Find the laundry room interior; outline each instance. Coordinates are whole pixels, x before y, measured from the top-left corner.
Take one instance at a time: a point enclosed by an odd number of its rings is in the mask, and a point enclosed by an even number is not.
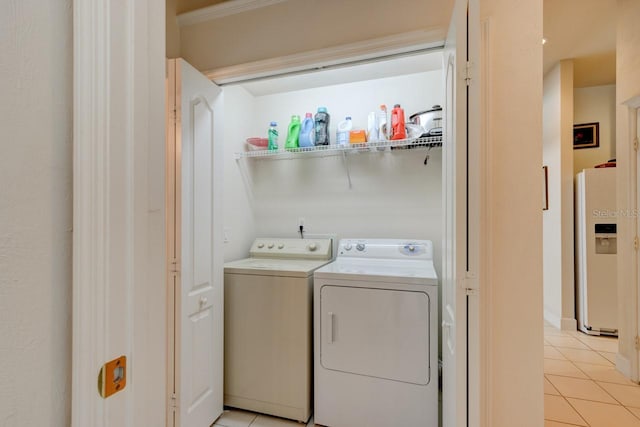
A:
[[[310,59],[290,54],[276,56],[271,45],[250,61],[219,40],[228,28],[258,25],[273,32],[266,18],[287,11],[296,14],[291,2],[279,1],[229,14],[224,3],[254,3],[232,1],[193,10],[180,9],[180,0],[174,5],[179,29],[168,29],[167,49],[171,50],[171,34],[178,34],[181,59],[173,63],[178,78],[201,73],[220,89],[215,102],[205,104],[213,111],[214,157],[221,152],[223,173],[203,171],[199,156],[210,156],[208,150],[198,152],[198,108],[186,95],[188,84],[177,82],[176,99],[182,98],[180,127],[193,126],[194,152],[187,148],[175,156],[193,157],[193,197],[198,198],[198,176],[213,176],[212,193],[223,203],[212,206],[212,217],[222,218],[222,235],[224,260],[224,411],[214,425],[229,426],[293,425],[303,423],[330,426],[422,425],[434,427],[442,422],[441,371],[441,289],[443,222],[443,162],[442,119],[445,100],[444,40],[453,1],[431,18],[446,23],[444,28],[425,30],[421,19],[411,18],[396,35],[377,34],[366,42],[339,43],[337,49],[308,46],[319,63],[299,65]],[[328,144],[308,147],[288,146],[293,118],[315,117],[314,134],[317,139],[318,114],[329,114]],[[207,404],[206,392],[181,391],[194,413]],[[182,388],[180,376],[196,378],[199,374],[182,372],[176,355],[173,390]],[[349,120],[349,139],[341,147],[339,127]],[[200,247],[196,215],[190,232],[196,248]],[[194,198],[194,211],[183,208],[185,218],[205,207]],[[277,148],[268,146],[272,128],[278,129]],[[212,299],[203,292],[199,302],[201,313]],[[179,313],[173,319],[175,329],[184,331]],[[391,6],[379,4],[377,14]],[[366,141],[352,138],[366,134]],[[383,19],[373,12],[370,19]],[[200,294],[195,286],[189,294]]]

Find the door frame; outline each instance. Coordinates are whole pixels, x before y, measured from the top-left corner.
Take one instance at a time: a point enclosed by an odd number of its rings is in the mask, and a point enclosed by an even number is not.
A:
[[[640,94],[624,102],[622,108],[626,108],[626,123],[628,135],[624,143],[626,147],[625,154],[629,161],[624,181],[629,183],[621,189],[627,199],[617,203],[618,206],[627,206],[631,208],[629,215],[620,216],[624,219],[633,219],[628,223],[630,228],[622,231],[628,236],[618,235],[618,241],[627,242],[618,245],[618,257],[622,259],[622,268],[619,260],[618,265],[619,274],[618,281],[619,295],[626,296],[633,302],[630,311],[621,310],[622,316],[628,316],[620,320],[619,333],[620,342],[627,342],[626,347],[630,350],[628,354],[624,354],[624,348],[619,349],[616,359],[616,367],[634,382],[640,381],[640,353],[637,346],[636,339],[640,334],[640,278],[639,274],[640,258],[640,251],[632,249],[634,244],[633,237],[639,235],[640,227],[640,219],[637,214],[640,210],[640,170],[639,152],[637,146],[639,136],[638,127],[640,123]],[[630,251],[632,255],[627,258],[626,254]],[[622,179],[618,177],[616,182],[620,183]],[[627,288],[620,292],[621,287]],[[630,262],[625,262],[626,258]]]
[[[75,427],[108,427],[114,425],[129,427],[165,424],[165,412],[157,410],[165,405],[166,375],[166,304],[164,264],[165,254],[164,213],[164,131],[164,104],[165,4],[163,0],[85,0],[73,3],[73,56],[74,72],[73,139],[73,275],[71,424]],[[104,363],[122,355],[127,356],[126,387],[106,400],[100,397],[97,388],[98,373]]]

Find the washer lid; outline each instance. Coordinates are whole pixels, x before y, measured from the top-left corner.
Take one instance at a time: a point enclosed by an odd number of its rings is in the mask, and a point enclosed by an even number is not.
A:
[[[361,280],[392,282],[402,278],[402,283],[411,284],[437,285],[438,281],[437,275],[434,267],[432,261],[425,260],[405,261],[373,259],[339,259],[315,271],[314,276],[316,278],[352,280]]]
[[[326,264],[329,260],[310,260],[300,259],[296,260],[267,258],[248,258],[230,262],[224,264],[224,270],[225,274],[240,274],[263,275],[276,276],[299,277],[307,277],[313,274],[314,270]]]

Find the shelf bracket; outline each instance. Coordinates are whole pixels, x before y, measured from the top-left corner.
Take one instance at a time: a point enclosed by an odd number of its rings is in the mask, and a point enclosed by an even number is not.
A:
[[[348,182],[348,188],[351,189],[352,189],[352,183],[350,174],[349,163],[346,151],[342,151],[342,155],[345,166]]]

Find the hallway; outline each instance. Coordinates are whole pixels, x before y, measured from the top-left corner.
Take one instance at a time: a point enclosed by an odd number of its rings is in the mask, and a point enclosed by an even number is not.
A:
[[[640,427],[640,386],[629,381],[615,369],[615,355],[618,347],[616,338],[590,336],[580,332],[567,332],[561,331],[545,323],[544,334],[544,381],[545,427],[565,427],[578,426],[601,427]]]

